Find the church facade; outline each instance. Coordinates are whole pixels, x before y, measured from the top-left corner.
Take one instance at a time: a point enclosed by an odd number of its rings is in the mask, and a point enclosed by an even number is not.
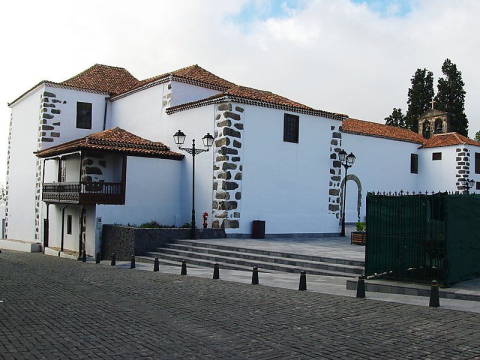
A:
[[[475,141],[449,131],[449,116],[432,108],[419,122],[419,135],[407,130],[351,118],[343,114],[315,109],[272,93],[236,85],[195,65],[145,80],[138,80],[124,69],[101,65],[95,65],[63,83],[41,82],[11,103],[7,182],[6,235],[9,239],[37,242],[46,246],[95,254],[101,246],[102,224],[139,224],[153,220],[161,224],[179,226],[191,220],[193,157],[177,148],[173,136],[180,128],[187,135],[184,147],[189,148],[195,138],[197,148],[202,148],[201,140],[207,132],[214,137],[213,147],[195,157],[195,208],[199,225],[203,212],[208,213],[208,227],[224,228],[229,236],[240,237],[250,236],[253,220],[265,220],[267,236],[338,234],[346,180],[346,222],[364,221],[366,192],[465,191],[459,179],[468,178],[480,182],[480,149]],[[343,150],[356,154],[356,163],[350,168],[346,179],[338,154]]]

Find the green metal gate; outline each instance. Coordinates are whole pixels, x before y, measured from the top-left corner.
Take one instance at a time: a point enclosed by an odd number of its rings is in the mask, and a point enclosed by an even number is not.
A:
[[[393,279],[420,282],[440,281],[444,286],[449,286],[456,282],[475,277],[480,276],[480,197],[476,195],[457,195],[442,193],[430,195],[378,194],[368,193],[367,198],[367,222],[366,267],[365,272],[366,276],[379,276]]]

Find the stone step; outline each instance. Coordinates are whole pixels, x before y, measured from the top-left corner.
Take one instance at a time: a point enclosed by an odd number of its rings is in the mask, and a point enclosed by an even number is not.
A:
[[[211,244],[205,241],[191,240],[175,240],[174,242],[166,245],[166,247],[174,247],[177,245],[185,245],[193,247],[197,247],[214,249],[246,253],[270,256],[303,260],[308,261],[321,262],[355,266],[364,267],[366,262],[357,260],[336,258],[298,254],[265,250],[250,248],[244,248],[227,245]]]
[[[194,247],[186,245],[174,244],[171,246],[156,249],[156,252],[182,256],[187,256],[199,258],[204,256],[206,254],[245,260],[249,260],[255,262],[261,262],[270,263],[278,265],[287,265],[299,268],[325,270],[341,272],[352,274],[361,275],[364,268],[357,266],[329,263],[314,261],[309,261],[292,258],[288,258],[276,256],[261,255],[235,251],[214,249],[201,247]],[[187,255],[191,253],[196,255]]]
[[[164,259],[166,258],[159,257],[159,266],[163,265],[181,267],[183,260],[187,260],[187,267],[200,267],[209,268],[213,269],[215,262],[199,259],[186,259],[182,257],[177,257],[172,260]],[[226,263],[218,262],[220,269],[239,270],[244,271],[252,271],[252,267]],[[136,256],[136,261],[142,263],[151,263],[153,268],[154,260],[155,256]],[[260,269],[259,271],[264,272],[271,272],[264,269]]]
[[[147,252],[145,255],[152,258],[158,257],[160,259],[165,260],[176,261],[180,263],[185,259],[189,263],[201,266],[213,267],[213,263],[221,263],[224,265],[228,265],[230,269],[236,269],[240,270],[245,269],[251,270],[255,265],[260,269],[265,270],[295,273],[299,273],[304,270],[309,274],[318,275],[336,276],[341,277],[354,278],[358,277],[354,274],[339,271],[316,269],[282,264],[278,264],[267,262],[241,259],[189,252],[185,252],[181,255],[176,255],[159,252]]]

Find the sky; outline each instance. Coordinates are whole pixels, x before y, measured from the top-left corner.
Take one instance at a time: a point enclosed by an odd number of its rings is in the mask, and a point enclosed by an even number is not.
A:
[[[5,184],[8,129],[10,110],[7,104],[42,80],[61,82],[97,63],[127,68],[137,79],[143,79],[191,65],[197,64],[219,76],[237,84],[274,92],[317,109],[347,114],[354,118],[383,123],[394,107],[407,110],[407,94],[411,79],[417,68],[426,68],[434,73],[435,85],[441,74],[441,66],[446,58],[451,59],[462,73],[466,92],[465,110],[469,121],[469,136],[473,137],[480,128],[480,21],[480,1],[474,0],[186,0],[167,1],[161,0],[111,1],[101,0],[37,1],[17,0],[3,2],[0,6],[0,40],[3,45],[0,70],[0,183]]]

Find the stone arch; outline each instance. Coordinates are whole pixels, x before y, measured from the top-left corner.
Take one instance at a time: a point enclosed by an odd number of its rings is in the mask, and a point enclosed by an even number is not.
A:
[[[444,127],[444,123],[442,119],[438,118],[435,120],[434,127],[434,131],[436,134],[441,133],[445,132],[443,131]]]
[[[349,181],[350,180],[354,181],[357,185],[358,189],[357,208],[357,217],[359,222],[360,220],[361,211],[362,199],[362,187],[360,179],[355,175],[353,174],[348,174],[342,181],[340,185],[340,209],[343,209],[343,192],[345,181]]]
[[[422,134],[425,139],[429,139],[431,136],[431,126],[429,121],[427,119],[423,124],[423,132]]]

